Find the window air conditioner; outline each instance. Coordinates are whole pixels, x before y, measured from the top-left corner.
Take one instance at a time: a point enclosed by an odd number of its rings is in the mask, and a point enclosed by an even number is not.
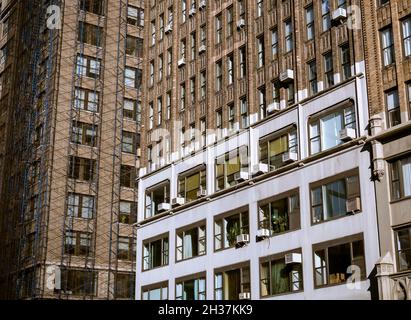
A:
[[[357,212],[361,210],[361,202],[360,197],[353,197],[355,198],[347,199],[346,202],[346,209],[347,213],[353,213]]]
[[[201,10],[205,8],[206,6],[206,0],[201,0],[199,4],[199,10]]]
[[[294,162],[298,160],[298,154],[295,152],[289,152],[291,151],[284,153],[282,156],[282,161],[285,163],[290,163]]]
[[[298,264],[302,262],[302,257],[301,253],[289,253],[285,255],[285,264]]]
[[[271,114],[275,112],[280,110],[280,103],[276,102],[272,102],[272,103],[268,105],[267,109],[267,113],[270,114]]]
[[[258,175],[266,173],[270,170],[268,170],[268,165],[263,163],[260,163],[253,166],[253,175]]]
[[[182,67],[186,64],[185,59],[186,58],[182,58],[178,60],[178,67]]]
[[[202,53],[206,51],[206,47],[203,43],[203,45],[200,45],[199,49],[199,53]]]
[[[185,204],[185,198],[181,197],[175,197],[177,198],[173,198],[172,201],[172,207],[180,206]]]
[[[172,27],[172,23],[168,23],[166,27],[165,28],[165,32],[166,34],[171,33],[173,28]]]
[[[291,82],[294,80],[294,74],[293,70],[289,69],[288,69],[283,72],[280,73],[279,78],[280,82],[284,83]]]
[[[234,179],[236,182],[242,182],[249,179],[249,177],[248,172],[245,171],[241,171],[236,173],[235,172]]]
[[[160,203],[157,208],[159,212],[162,212],[167,211],[171,209],[171,205],[168,203]]]
[[[197,197],[200,198],[207,196],[207,190],[203,188],[200,188],[197,192]]]
[[[250,300],[251,298],[251,293],[249,292],[241,292],[239,295],[239,300]]]
[[[340,130],[339,136],[340,134],[340,140],[345,141],[345,142],[348,141],[352,140],[356,138],[356,130],[352,128],[347,128]]]
[[[238,234],[236,238],[236,245],[237,247],[241,247],[249,243],[250,242],[250,238],[248,234]]]
[[[338,22],[343,20],[347,18],[347,13],[346,9],[343,8],[339,8],[335,10],[332,15],[332,19],[334,22]]]
[[[196,11],[196,9],[195,8],[191,8],[189,11],[189,16],[191,17],[195,15]]]
[[[257,236],[256,236],[258,241],[269,238],[270,236],[270,231],[269,229],[261,228],[263,229],[258,229],[257,232]]]
[[[245,19],[239,19],[237,22],[237,29],[241,29],[245,27]]]

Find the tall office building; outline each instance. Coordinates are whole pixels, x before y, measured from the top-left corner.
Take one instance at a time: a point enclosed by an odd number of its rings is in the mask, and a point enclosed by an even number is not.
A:
[[[371,298],[369,277],[375,270],[375,264],[380,257],[374,183],[371,179],[370,154],[366,147],[369,119],[365,57],[373,52],[364,50],[365,40],[361,24],[366,23],[361,8],[369,5],[360,1],[258,0],[180,0],[152,1],[146,7],[144,108],[145,115],[142,139],[142,164],[138,181],[138,194],[136,288],[137,299],[363,299]]]
[[[144,22],[144,2],[139,0],[2,0],[0,25],[1,141],[1,210],[0,214],[1,230],[0,296],[4,298],[129,299],[134,297],[134,237],[132,225],[135,219],[137,195],[135,181],[139,158],[142,33]]]
[[[370,114],[370,136],[368,140],[373,162],[372,168],[376,189],[377,210],[381,256],[376,273],[379,280],[379,298],[384,299],[411,299],[411,140],[411,111],[410,107],[411,95],[411,71],[410,67],[411,47],[411,5],[409,1],[398,1],[378,0],[363,5],[364,15],[368,19],[364,26],[366,57],[366,68],[369,79],[368,87]]]

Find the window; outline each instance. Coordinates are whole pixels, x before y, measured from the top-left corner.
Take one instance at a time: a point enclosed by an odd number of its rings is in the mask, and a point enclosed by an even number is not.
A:
[[[83,158],[73,156],[69,156],[69,178],[86,181],[90,181],[89,182],[93,180],[96,161],[91,159]]]
[[[295,83],[291,82],[286,86],[287,100],[287,105],[290,106],[294,104],[295,102],[295,97],[294,84]]]
[[[311,187],[312,224],[314,224],[346,216],[350,212],[346,201],[352,200],[357,201],[360,205],[360,186],[358,173],[353,174],[344,174],[344,178],[336,179],[332,178],[332,180],[328,182],[320,182],[320,184],[316,183]]]
[[[214,247],[215,251],[216,251],[233,247],[236,245],[237,236],[241,234],[245,234],[249,235],[249,215],[248,211],[241,212],[227,215],[221,218],[216,218],[214,222]]]
[[[403,39],[404,53],[406,57],[410,56],[411,54],[411,17],[407,17],[406,19],[402,21],[402,33]]]
[[[263,14],[263,10],[264,10],[263,6],[264,6],[263,0],[257,0],[257,17],[261,17]]]
[[[149,129],[153,129],[154,125],[154,109],[153,102],[150,102],[149,105]]]
[[[206,191],[206,172],[205,168],[202,168],[193,173],[184,174],[179,177],[179,183],[178,190],[179,196],[185,198],[185,201],[188,202],[198,199],[200,197],[199,194],[200,191]]]
[[[315,35],[314,18],[314,12],[313,7],[311,4],[306,10],[306,24],[307,36],[307,40],[311,40],[313,39]]]
[[[239,50],[240,70],[240,78],[245,78],[246,76],[246,49],[245,47],[241,47]]]
[[[162,106],[163,104],[162,100],[162,97],[159,97],[157,100],[157,124],[160,125],[161,125],[162,121],[162,108],[163,110]]]
[[[134,68],[130,67],[125,67],[125,84],[126,86],[134,88],[139,89],[141,84],[141,69]]]
[[[219,15],[217,15],[215,19],[216,37],[216,44],[217,44],[221,43],[222,39],[222,18],[221,14]]]
[[[172,72],[172,50],[171,48],[167,50],[167,76],[171,76]]]
[[[100,47],[102,46],[103,32],[103,28],[90,24],[80,21],[79,23],[79,27],[78,40],[79,42],[91,45]]]
[[[152,20],[151,23],[151,45],[154,45],[156,42],[156,24],[155,20]]]
[[[94,207],[94,196],[86,195],[81,194],[69,193],[67,202],[68,206],[67,216],[70,217],[89,219],[93,219]]]
[[[133,273],[129,274],[121,273],[117,273],[115,276],[115,296],[116,298],[125,299],[130,299],[134,300],[135,296],[135,277]]]
[[[334,79],[333,64],[333,60],[332,53],[331,52],[324,55],[324,66],[325,88],[328,88],[334,85]]]
[[[136,222],[137,210],[137,206],[135,202],[125,201],[120,201],[119,217],[118,218],[120,223],[128,224],[132,224]]]
[[[359,267],[361,271],[361,279],[364,280],[366,275],[365,264],[364,245],[362,235],[350,237],[351,239],[336,240],[331,244],[321,244],[313,245],[314,257],[314,271],[315,287],[320,287],[329,285],[344,284],[351,275],[348,271],[348,268],[353,265]]]
[[[238,300],[240,293],[250,293],[250,272],[249,265],[246,266],[233,268],[229,268],[223,271],[219,271],[215,272],[214,286],[215,300]]]
[[[248,106],[247,101],[245,97],[244,97],[240,99],[240,103],[241,121],[241,127],[244,128],[248,127]]]
[[[392,200],[397,200],[411,196],[411,155],[403,158],[396,160],[390,163],[391,179],[391,194]]]
[[[128,99],[124,99],[123,116],[124,117],[133,120],[138,121],[136,122],[141,123],[141,106],[139,102],[135,100]]]
[[[99,98],[99,93],[94,91],[92,91],[85,89],[80,88],[76,88],[75,90],[74,103],[74,108],[79,109],[86,110],[92,112],[97,112],[98,110]]]
[[[346,45],[341,46],[341,60],[343,75],[343,80],[346,80],[351,77],[351,57],[349,44],[344,44]]]
[[[227,69],[228,85],[232,85],[234,82],[234,58],[232,54],[227,57]]]
[[[186,106],[186,87],[184,83],[180,85],[180,111],[184,111]]]
[[[198,226],[188,229],[181,231],[177,231],[176,246],[176,260],[179,261],[188,259],[206,254],[206,228],[205,221]]]
[[[300,228],[300,218],[299,197],[298,193],[294,192],[288,196],[279,198],[272,201],[263,201],[259,206],[259,229],[265,229],[269,230],[271,235],[279,234],[288,231],[296,230]]]
[[[264,35],[263,35],[257,38],[257,68],[260,68],[264,66]]]
[[[272,29],[271,32],[271,47],[272,59],[275,59],[278,53],[278,33],[277,29]]]
[[[340,131],[345,128],[356,130],[356,122],[354,106],[350,106],[343,109],[332,112],[315,120],[311,121],[309,134],[310,138],[310,154],[315,154],[319,152],[324,151],[339,145],[344,142],[340,138]]]
[[[139,135],[135,133],[126,131],[122,131],[122,151],[128,153],[134,154],[136,153],[139,142]]]
[[[166,119],[169,120],[171,116],[171,92],[167,92],[166,97]]]
[[[222,129],[223,121],[223,116],[222,111],[221,109],[216,111],[216,128],[221,130]]]
[[[162,266],[168,265],[169,251],[169,247],[168,234],[156,240],[147,240],[143,242],[143,270],[147,270]]]
[[[163,78],[163,71],[164,61],[162,53],[160,56],[159,54],[158,61],[158,79],[160,82]]]
[[[280,83],[277,81],[273,81],[272,86],[272,101],[275,103],[279,104],[280,102]]]
[[[287,20],[289,21],[284,22],[285,36],[285,49],[286,53],[291,52],[293,49],[293,26],[291,20]]]
[[[160,14],[162,15],[159,15],[159,37],[161,41],[164,37],[164,30],[165,32],[164,25],[164,14]]]
[[[81,144],[93,147],[95,147],[97,143],[97,126],[91,124],[74,121],[73,120],[72,127],[71,142],[77,144]]]
[[[234,179],[236,174],[242,172],[248,172],[248,163],[247,154],[248,152],[247,147],[240,147],[239,149],[235,150],[217,158],[216,163],[216,189],[217,191],[225,189],[235,185],[238,182]]]
[[[140,27],[143,27],[144,25],[144,10],[141,8],[134,7],[132,6],[128,6],[127,11],[127,22],[128,24]]]
[[[76,74],[80,76],[84,76],[92,78],[99,78],[100,72],[100,60],[93,58],[85,56],[79,55],[77,55],[76,68]]]
[[[316,94],[318,91],[317,80],[316,61],[314,60],[308,63],[308,75],[310,94],[312,95]]]
[[[185,60],[186,56],[186,40],[184,39],[183,38],[180,42],[180,58],[184,60]]]
[[[206,25],[202,25],[200,28],[200,45],[205,46],[206,46]]]
[[[103,15],[104,11],[104,0],[81,0],[81,4],[80,5],[82,10],[83,10],[99,15]]]
[[[196,33],[194,32],[193,31],[190,35],[191,51],[191,60],[195,60],[196,56]]]
[[[239,6],[238,10],[240,19],[245,19],[245,13],[246,15],[245,6],[244,0],[238,0],[238,8]]]
[[[82,232],[70,230],[66,230],[65,235],[65,240],[64,253],[70,255],[81,256],[88,255],[90,251],[92,234],[88,232]]]
[[[136,168],[132,166],[122,165],[121,164],[120,179],[120,183],[121,187],[134,188],[135,186],[136,172]]]
[[[117,259],[122,260],[133,260],[135,257],[135,247],[134,243],[133,238],[123,237],[118,237],[118,244]]]
[[[196,81],[195,77],[192,77],[190,80],[190,100],[192,105],[195,105],[196,101]]]
[[[297,158],[298,150],[298,145],[297,132],[294,128],[290,131],[279,135],[277,134],[272,138],[268,138],[261,140],[259,145],[260,149],[260,162],[264,163],[269,165],[269,170],[274,170],[279,168],[287,164],[288,158],[289,156],[295,159]]]
[[[394,49],[393,36],[391,27],[388,27],[380,31],[381,37],[382,56],[383,58],[383,66],[387,66],[395,62],[395,56]]]
[[[63,269],[61,272],[61,285],[63,294],[82,295],[95,295],[97,286],[97,273],[95,272],[79,270],[71,269]]]
[[[228,113],[228,119],[229,129],[232,130],[234,129],[235,115],[235,108],[233,104],[230,104],[227,109]]]
[[[330,29],[331,28],[331,24],[330,5],[330,1],[328,0],[322,0],[321,12],[322,14],[322,27],[323,31],[326,31]]]
[[[200,94],[201,100],[205,99],[206,97],[206,71],[202,71],[200,74]]]
[[[260,284],[261,296],[268,296],[284,294],[285,293],[298,292],[303,290],[303,282],[302,263],[286,264],[285,259],[285,252],[274,256],[261,259],[260,272]],[[301,250],[297,250],[288,254],[296,255],[301,257]]]
[[[187,17],[187,5],[186,0],[181,0],[181,15],[182,23],[184,23],[186,21]]]
[[[190,280],[186,280],[179,282],[178,280],[176,283],[176,300],[206,300],[206,281],[205,276]]]
[[[263,87],[258,89],[258,103],[260,115],[260,119],[262,119],[266,117],[267,116],[266,107],[266,101],[265,88]]]
[[[388,91],[385,95],[386,99],[387,115],[388,127],[393,127],[397,125],[401,124],[401,116],[399,99],[398,92],[398,91],[395,87],[395,89]]]
[[[201,135],[201,139],[200,143],[201,147],[206,145],[206,121],[203,117],[203,119],[200,119],[200,127]]]
[[[160,284],[151,286],[149,288],[145,287],[142,288],[142,300],[168,300],[168,284],[169,283],[165,282]]]
[[[411,269],[411,227],[409,226],[407,227],[396,230],[395,229],[396,249],[397,263],[398,267],[398,271],[403,271]]]
[[[227,36],[229,37],[233,35],[234,29],[234,13],[233,8],[231,5],[228,9],[227,7]]]
[[[126,54],[129,55],[136,57],[142,57],[142,44],[143,46],[142,40],[143,39],[139,38],[127,35],[126,42]]]
[[[222,88],[222,61],[218,61],[217,63],[216,61],[216,91],[219,92]]]
[[[145,219],[156,215],[160,213],[159,206],[161,204],[170,204],[170,182],[165,182],[160,185],[150,189],[146,191],[145,208]]]

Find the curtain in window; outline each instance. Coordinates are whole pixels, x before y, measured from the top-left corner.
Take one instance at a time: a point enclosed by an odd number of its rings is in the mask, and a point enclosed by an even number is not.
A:
[[[285,269],[286,269],[286,266],[284,261],[283,260],[279,260],[272,263],[271,268],[271,276],[272,294],[278,294],[291,291],[290,290],[289,281],[289,276]]]
[[[193,255],[192,236],[189,232],[184,235],[183,254],[184,259],[191,258]]]
[[[411,196],[411,157],[405,158],[407,159],[402,160],[402,170],[404,190],[404,197]]]
[[[337,146],[341,142],[339,138],[339,133],[342,128],[342,115],[338,113],[334,113],[336,114],[331,114],[321,119],[322,146],[322,150],[326,150],[333,147]]]
[[[325,186],[326,208],[326,215],[325,220],[342,215],[346,214],[346,193],[345,180],[340,180],[329,184]]]
[[[391,47],[393,42],[392,39],[392,34],[391,29],[387,29],[382,32],[382,48],[384,48],[383,55],[384,53],[384,65],[386,66],[392,63],[393,59],[392,53],[393,53],[391,49],[390,51],[390,47]]]
[[[191,200],[192,199],[193,200],[197,198],[197,190],[199,189],[200,183],[200,174],[198,173],[191,176],[186,179],[186,197]]]

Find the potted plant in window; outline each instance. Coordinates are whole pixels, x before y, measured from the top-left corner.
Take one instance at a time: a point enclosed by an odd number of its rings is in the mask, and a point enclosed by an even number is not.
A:
[[[237,221],[229,221],[226,228],[227,228],[226,232],[227,236],[226,236],[230,246],[231,246],[235,245],[237,236],[238,235],[240,234],[240,229],[239,222]]]

